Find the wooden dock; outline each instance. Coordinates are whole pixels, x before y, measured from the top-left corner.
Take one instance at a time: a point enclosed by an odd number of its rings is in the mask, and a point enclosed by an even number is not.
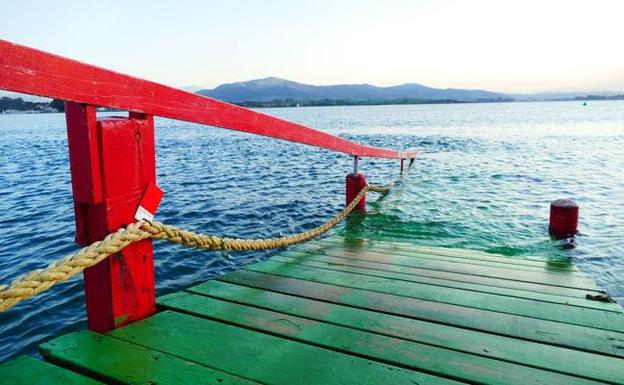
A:
[[[586,299],[587,294],[600,294],[596,285],[573,266],[560,262],[549,263],[463,250],[417,246],[392,242],[348,240],[332,237],[287,250],[267,260],[180,292],[158,298],[160,312],[146,319],[105,334],[83,331],[62,336],[40,345],[40,352],[47,362],[23,357],[0,366],[0,382],[8,384],[91,384],[100,382],[120,384],[448,384],[467,383],[490,384],[624,384],[624,314],[620,305]]]

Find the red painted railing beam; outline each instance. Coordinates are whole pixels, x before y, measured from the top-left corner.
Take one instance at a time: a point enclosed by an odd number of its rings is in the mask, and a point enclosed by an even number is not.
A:
[[[101,68],[5,41],[0,39],[0,89],[61,99],[85,104],[140,112],[151,115],[198,123],[291,141],[363,157],[392,158],[414,158],[416,154],[361,145],[327,133],[234,105]]]

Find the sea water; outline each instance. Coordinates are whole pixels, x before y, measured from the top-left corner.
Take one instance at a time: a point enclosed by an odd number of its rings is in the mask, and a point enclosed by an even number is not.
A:
[[[418,151],[418,157],[409,173],[400,178],[398,160],[361,159],[360,170],[372,184],[395,184],[393,190],[380,201],[374,193],[368,194],[368,213],[354,224],[340,224],[334,233],[377,239],[389,238],[421,245],[459,247],[503,254],[514,258],[569,259],[621,302],[624,295],[624,101],[596,101],[583,106],[581,102],[560,102],[291,108],[259,110],[266,113],[313,127],[368,145]],[[235,237],[274,237],[304,231],[320,224],[338,212],[344,206],[344,178],[352,169],[352,157],[321,149],[189,123],[156,118],[158,184],[166,191],[156,219],[191,230]],[[24,273],[45,266],[74,251],[74,222],[64,114],[0,115],[0,283],[7,283]],[[82,278],[73,279],[0,315],[0,362],[21,353],[35,353],[37,343],[57,335],[86,327]],[[244,265],[271,256],[270,252],[237,253],[205,252],[156,241],[155,246],[157,293],[162,294],[188,287]],[[549,202],[558,198],[572,198],[580,204],[580,233],[576,238],[576,248],[565,250],[547,235]]]

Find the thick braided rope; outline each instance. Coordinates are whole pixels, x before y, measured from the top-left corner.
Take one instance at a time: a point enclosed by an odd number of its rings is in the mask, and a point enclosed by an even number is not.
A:
[[[77,254],[66,257],[50,265],[46,268],[35,270],[15,280],[9,286],[0,286],[0,313],[7,310],[23,300],[34,296],[48,289],[55,284],[73,277],[85,269],[98,263],[110,255],[118,252],[132,243],[149,238],[151,234],[141,229],[142,222],[137,222],[120,229],[108,235],[102,240],[81,249]]]
[[[163,239],[172,242],[203,249],[215,250],[238,251],[262,250],[286,247],[303,242],[318,236],[326,232],[346,217],[356,206],[370,188],[367,184],[345,208],[334,217],[320,226],[301,233],[285,237],[265,239],[243,239],[227,238],[209,235],[199,234],[181,229],[174,226],[166,225],[158,222],[144,223],[142,228],[151,233],[151,237],[155,239]]]
[[[383,187],[385,186],[368,185],[369,190],[375,192],[379,193],[384,194],[390,191],[391,187],[392,186]]]
[[[36,295],[48,289],[55,284],[66,280],[78,274],[87,268],[95,265],[109,256],[119,252],[130,244],[149,238],[166,240],[172,242],[202,249],[236,251],[261,250],[285,247],[309,240],[326,232],[346,217],[356,206],[368,190],[380,192],[388,191],[377,186],[366,185],[342,211],[325,223],[313,229],[297,234],[280,238],[262,239],[241,239],[227,238],[192,232],[158,222],[141,222],[133,223],[108,235],[103,239],[81,249],[78,253],[64,258],[43,269],[36,270],[16,279],[10,285],[0,285],[0,312],[6,311],[20,302]]]

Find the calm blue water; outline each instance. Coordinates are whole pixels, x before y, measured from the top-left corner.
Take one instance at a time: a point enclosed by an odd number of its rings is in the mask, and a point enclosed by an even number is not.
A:
[[[614,296],[624,298],[624,102],[593,102],[585,107],[576,102],[354,107],[319,107],[264,110],[269,113],[375,146],[419,149],[420,156],[411,172],[381,202],[369,197],[369,213],[355,231],[369,237],[390,236],[425,245],[458,246],[522,257],[559,258],[569,256]],[[344,176],[351,170],[352,160],[346,156],[304,146],[170,120],[156,120],[158,179],[166,193],[157,219],[189,229],[240,237],[261,237],[286,235],[319,225],[343,207]],[[3,284],[26,272],[46,265],[75,250],[71,191],[63,114],[39,115],[0,115],[0,280]],[[82,281],[75,278],[0,315],[0,362],[22,352],[32,353],[40,340],[85,326]],[[157,292],[161,294],[186,287],[268,255],[264,253],[223,254],[199,252],[178,246],[156,242]],[[549,201],[564,197],[574,198],[581,206],[581,223],[577,249],[564,251],[547,236]],[[398,179],[398,161],[361,160],[361,169],[372,183],[385,184]]]

